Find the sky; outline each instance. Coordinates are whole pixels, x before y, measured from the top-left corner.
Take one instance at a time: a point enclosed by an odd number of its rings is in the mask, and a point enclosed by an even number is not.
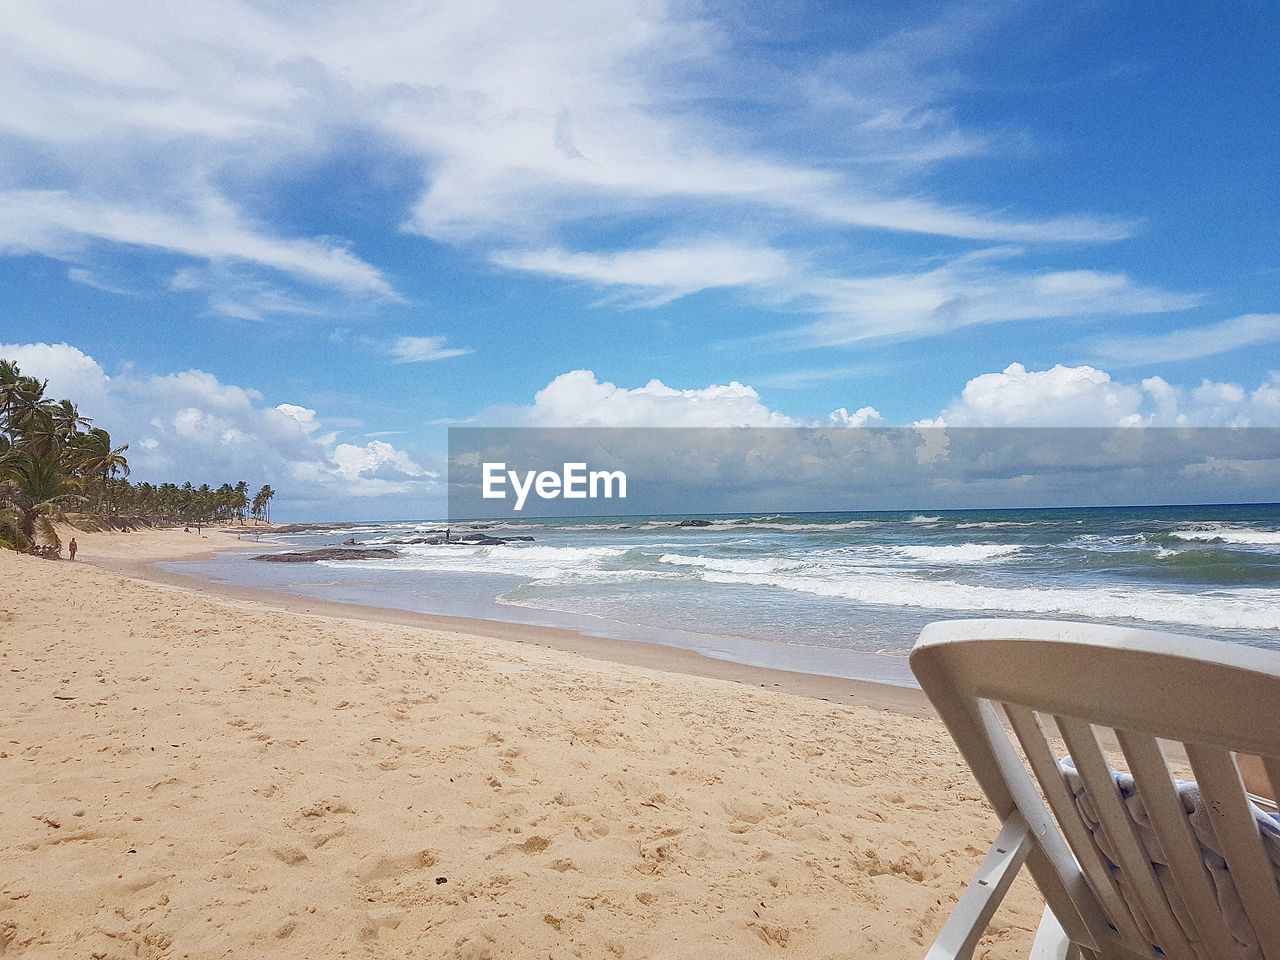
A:
[[[1280,69],[1273,51],[1280,11],[1270,0],[1158,4],[1113,2],[875,3],[468,2],[133,4],[121,6],[29,0],[6,12],[0,36],[0,351],[128,444],[135,479],[271,482],[281,518],[409,518],[439,512],[448,425],[1033,425],[1280,425]]]

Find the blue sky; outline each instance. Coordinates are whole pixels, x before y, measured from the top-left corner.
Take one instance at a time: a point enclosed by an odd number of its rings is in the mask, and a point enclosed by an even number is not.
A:
[[[1273,49],[1280,14],[1271,2],[1237,0],[1216,5],[1103,3],[885,4],[609,3],[316,5],[229,2],[195,12],[162,5],[96,12],[71,3],[27,3],[0,31],[0,344],[128,443],[137,475],[156,480],[233,472],[280,487],[288,512],[405,516],[432,508],[447,422],[590,424],[889,423],[1280,423],[1280,243],[1274,221],[1280,187],[1280,75]]]

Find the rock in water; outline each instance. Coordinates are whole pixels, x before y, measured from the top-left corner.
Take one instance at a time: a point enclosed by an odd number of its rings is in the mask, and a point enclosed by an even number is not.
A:
[[[259,555],[251,558],[258,561],[285,563],[304,563],[328,560],[394,559],[399,555],[393,550],[374,548],[351,549],[338,547],[328,547],[309,551]]]

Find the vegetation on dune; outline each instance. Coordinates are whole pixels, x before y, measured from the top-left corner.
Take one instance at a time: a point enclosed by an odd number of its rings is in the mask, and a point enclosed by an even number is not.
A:
[[[0,547],[57,556],[61,545],[54,521],[70,512],[101,517],[128,517],[160,523],[199,525],[223,519],[269,518],[269,505],[276,492],[266,484],[251,498],[245,481],[211,488],[208,484],[129,482],[128,444],[115,445],[107,431],[97,427],[69,400],[46,397],[46,382],[22,374],[15,363],[0,358]]]

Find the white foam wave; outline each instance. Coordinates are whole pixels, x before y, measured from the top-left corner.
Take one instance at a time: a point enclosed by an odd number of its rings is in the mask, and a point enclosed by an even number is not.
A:
[[[918,515],[913,515],[903,522],[915,524],[933,524],[941,522],[943,518],[940,516]]]
[[[771,573],[800,569],[805,565],[798,561],[779,558],[746,559],[695,557],[677,554],[665,554],[660,557],[660,562],[675,566],[690,567],[728,573],[745,573],[750,574]]]
[[[955,524],[957,529],[996,529],[1029,527],[1054,525],[1050,522],[1042,521],[975,521],[973,522],[963,522]]]
[[[860,529],[876,526],[876,521],[868,520],[856,520],[824,523],[820,522],[782,522],[772,519],[743,519],[739,518],[727,519],[722,518],[709,521],[707,524],[686,525],[678,521],[651,521],[637,526],[636,529],[646,531],[676,529],[696,532],[747,531],[763,530],[787,532],[833,532]]]
[[[705,570],[702,575],[705,582],[770,587],[867,604],[973,612],[995,611],[1080,617],[1107,620],[1132,620],[1216,629],[1280,630],[1280,591],[1241,589],[1198,594],[1180,594],[1151,590],[1115,588],[1014,588],[981,586],[944,581],[925,581],[908,577],[871,574],[834,579],[782,573],[739,573]]]
[[[556,547],[541,545],[515,546],[447,546],[408,545],[400,548],[399,554],[395,559],[354,561],[350,560],[320,561],[321,565],[339,569],[368,569],[402,571],[426,571],[501,574],[536,580],[551,580],[598,571],[603,563],[629,552],[627,547]]]
[[[894,552],[909,559],[931,564],[971,564],[1006,559],[1022,552],[1027,548],[1017,545],[977,544],[961,544],[957,545],[914,545],[889,548]]]
[[[1176,530],[1169,533],[1172,537],[1186,541],[1219,542],[1247,545],[1280,545],[1280,531],[1272,531],[1233,527],[1218,526],[1193,529]]]

